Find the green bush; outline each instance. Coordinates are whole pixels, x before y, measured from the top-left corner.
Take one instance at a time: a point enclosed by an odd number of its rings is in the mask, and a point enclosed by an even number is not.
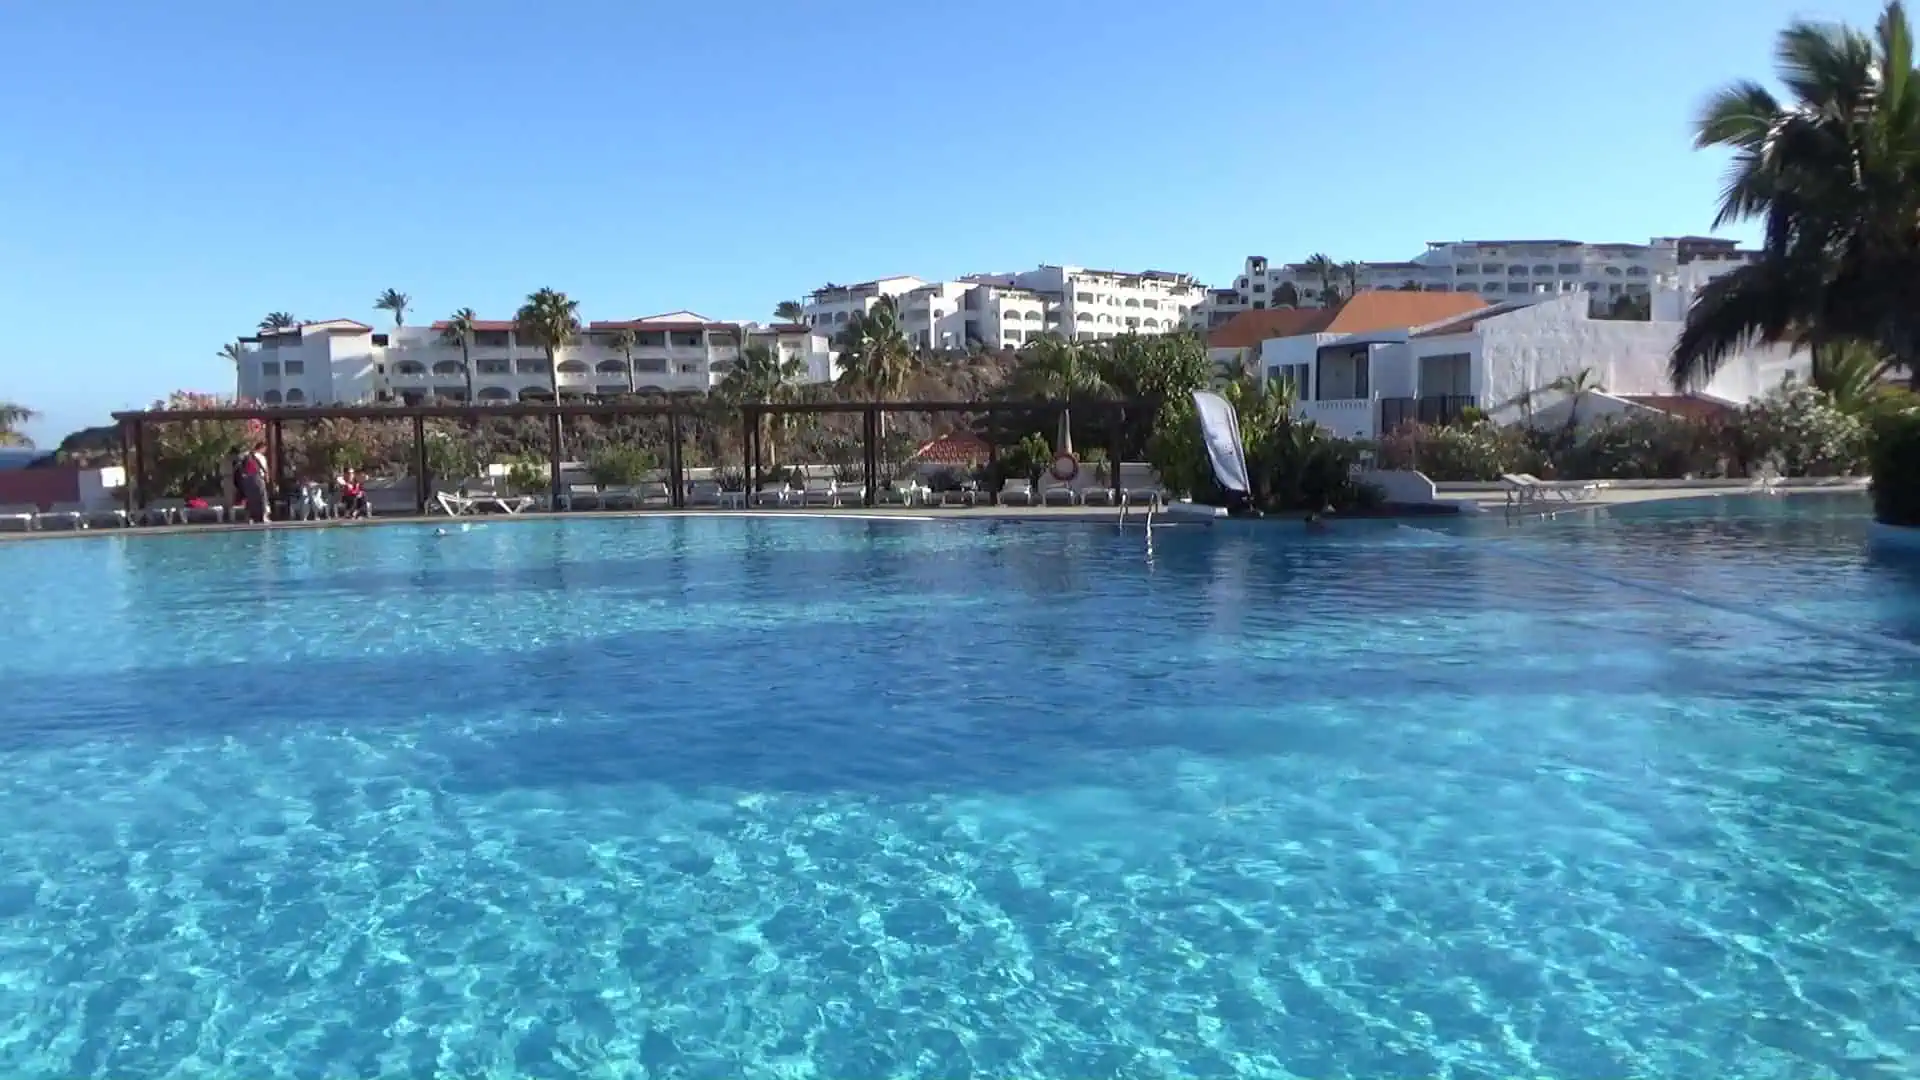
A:
[[[1335,509],[1342,510],[1378,503],[1378,493],[1354,481],[1352,474],[1361,457],[1362,445],[1334,437],[1310,420],[1281,416],[1260,436],[1249,457],[1248,465],[1257,503],[1267,510],[1283,511]]]
[[[1876,417],[1871,457],[1872,495],[1876,520],[1889,525],[1920,527],[1920,409],[1909,408],[1904,410],[1883,412]]]
[[[1419,471],[1436,482],[1496,481],[1502,474],[1539,471],[1544,464],[1531,448],[1523,431],[1484,423],[1469,425],[1430,426],[1417,424],[1407,425],[1381,438],[1376,450],[1376,461],[1382,469]]]
[[[604,486],[630,486],[641,482],[657,467],[652,453],[638,447],[615,445],[607,445],[595,451],[588,461],[588,470],[595,483]]]
[[[1552,474],[1563,479],[1668,479],[1722,476],[1727,471],[1723,432],[1716,426],[1673,416],[1640,414],[1608,419],[1581,433],[1554,456]]]

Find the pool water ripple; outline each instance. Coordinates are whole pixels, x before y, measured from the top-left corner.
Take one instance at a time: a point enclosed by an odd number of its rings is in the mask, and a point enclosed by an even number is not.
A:
[[[1754,498],[1425,537],[1384,529],[1160,532],[1152,548],[1110,528],[768,519],[526,522],[442,538],[405,528],[116,540],[0,547],[0,578],[16,599],[0,643],[0,1072],[8,1076],[746,1076],[1887,1077],[1920,1061],[1919,678],[1899,652],[1741,612],[1749,603],[1901,642],[1920,637],[1920,574],[1866,554],[1859,500]]]

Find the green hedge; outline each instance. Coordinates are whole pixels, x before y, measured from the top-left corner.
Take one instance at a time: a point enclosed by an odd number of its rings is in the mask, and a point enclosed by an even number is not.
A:
[[[1871,454],[1872,490],[1876,520],[1889,525],[1920,527],[1920,410],[1908,409],[1875,417],[1875,434]]]

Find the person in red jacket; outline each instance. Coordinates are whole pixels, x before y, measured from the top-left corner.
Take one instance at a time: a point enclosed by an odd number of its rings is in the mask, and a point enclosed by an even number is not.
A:
[[[241,459],[238,478],[241,496],[245,504],[248,522],[265,523],[269,520],[268,505],[266,442],[259,442]]]

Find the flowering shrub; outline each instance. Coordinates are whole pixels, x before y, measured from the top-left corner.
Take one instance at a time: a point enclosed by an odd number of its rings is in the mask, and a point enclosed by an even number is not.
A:
[[[1870,446],[1871,429],[1860,417],[1838,409],[1829,396],[1808,384],[1789,383],[1742,408],[1737,424],[1744,428],[1756,461],[1771,461],[1784,476],[1829,476],[1858,474],[1864,469]]]

